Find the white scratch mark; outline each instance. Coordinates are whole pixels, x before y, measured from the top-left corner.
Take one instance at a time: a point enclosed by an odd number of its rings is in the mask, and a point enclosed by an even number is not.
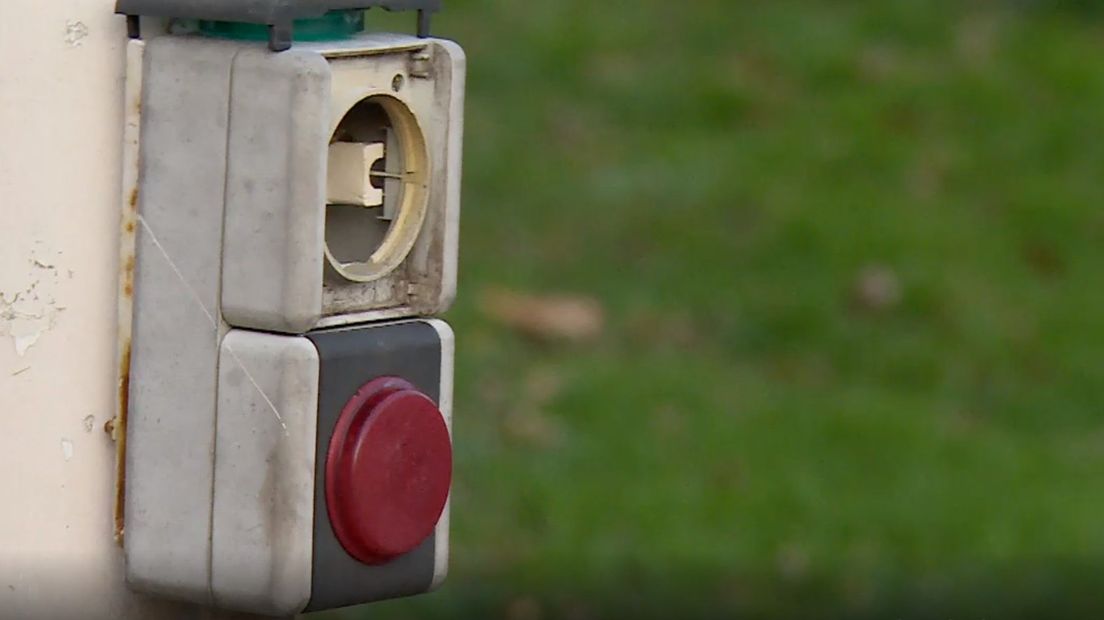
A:
[[[73,455],[74,451],[74,447],[73,442],[68,439],[63,438],[61,441],[61,446],[63,457],[66,462],[70,461]]]
[[[31,369],[31,366],[26,366],[11,373],[11,376],[17,376]]]
[[[142,215],[138,214],[137,219],[155,247],[161,255],[194,302],[215,329],[218,330],[219,324],[212,311],[207,308],[198,294],[188,282],[179,268],[170,256]],[[223,343],[234,362],[242,371],[247,379],[273,413],[284,431],[286,436],[288,433],[288,428],[278,409],[256,380],[237,354],[231,347]]]
[[[229,345],[225,345],[227,351],[252,385],[257,391],[270,409],[273,412],[286,435],[288,434],[288,428],[277,408],[255,379],[234,350]]]
[[[82,419],[82,424],[86,433],[91,433],[94,427],[95,419],[93,415],[88,415]]]
[[[89,32],[87,26],[78,20],[69,20],[66,22],[65,39],[66,44],[72,47],[77,47],[83,45],[83,39],[87,37]]]

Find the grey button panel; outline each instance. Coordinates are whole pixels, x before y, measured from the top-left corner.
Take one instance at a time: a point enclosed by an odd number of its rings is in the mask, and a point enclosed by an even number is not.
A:
[[[437,535],[433,536],[412,552],[384,565],[370,566],[360,563],[345,552],[331,529],[325,499],[325,459],[334,427],[344,405],[364,383],[381,376],[397,376],[407,379],[436,402],[440,403],[441,395],[442,344],[440,336],[431,324],[422,320],[386,325],[370,325],[310,332],[306,335],[318,349],[320,361],[320,385],[317,445],[313,584],[311,600],[305,611],[309,612],[416,594],[429,590],[434,580]]]

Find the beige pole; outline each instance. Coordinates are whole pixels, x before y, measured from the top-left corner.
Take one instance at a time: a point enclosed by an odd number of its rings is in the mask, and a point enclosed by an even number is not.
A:
[[[0,618],[189,619],[215,617],[211,612],[156,601],[130,593],[123,582],[123,554],[113,537],[115,446],[103,426],[114,414],[116,387],[116,312],[123,119],[123,82],[126,37],[124,18],[113,15],[113,0],[0,0],[0,417]]]

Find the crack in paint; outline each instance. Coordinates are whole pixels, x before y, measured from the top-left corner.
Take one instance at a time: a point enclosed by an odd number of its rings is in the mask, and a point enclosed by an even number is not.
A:
[[[28,261],[30,269],[28,277],[30,284],[15,292],[0,291],[0,336],[7,336],[11,338],[17,355],[23,357],[39,340],[42,336],[56,325],[59,314],[66,308],[57,302],[56,295],[60,286],[59,270],[56,266],[56,260],[42,260],[33,251]]]

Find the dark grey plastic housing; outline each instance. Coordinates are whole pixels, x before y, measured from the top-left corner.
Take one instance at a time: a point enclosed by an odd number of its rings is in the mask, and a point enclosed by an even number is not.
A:
[[[320,365],[314,532],[311,598],[304,612],[325,610],[427,592],[442,577],[437,567],[438,545],[448,546],[439,534],[434,534],[414,550],[384,565],[370,566],[357,561],[344,550],[331,528],[325,496],[325,464],[330,442],[343,406],[368,379],[385,376],[398,376],[409,380],[439,405],[442,397],[442,374],[452,371],[442,363],[444,354],[442,336],[432,322],[411,321],[377,326],[330,329],[306,334],[318,351]]]
[[[418,11],[417,34],[421,37],[429,37],[429,16],[440,9],[442,0],[117,0],[115,13],[128,15],[128,28],[131,38],[138,38],[137,18],[141,16],[235,22],[265,25],[269,30],[269,46],[274,51],[282,51],[291,48],[293,34],[293,22],[298,19],[319,18],[329,11],[338,10],[380,8],[390,11]]]

